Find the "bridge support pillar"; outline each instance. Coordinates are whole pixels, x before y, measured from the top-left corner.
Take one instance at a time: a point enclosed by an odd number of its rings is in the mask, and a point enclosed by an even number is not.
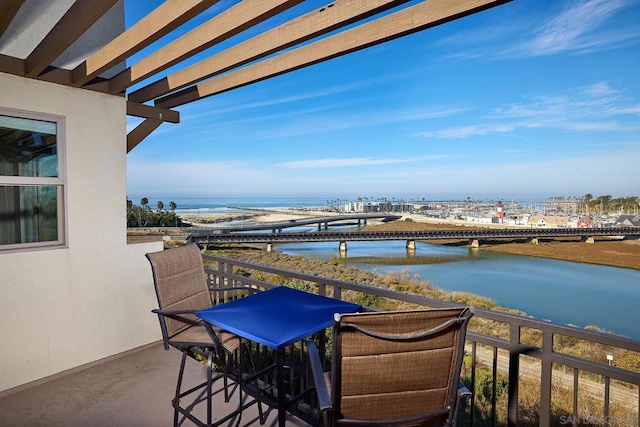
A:
[[[538,238],[529,238],[528,241],[528,243],[533,244],[539,244],[539,242]]]
[[[416,249],[415,240],[407,240],[406,244],[406,248],[411,250],[415,250]]]
[[[473,248],[479,248],[480,244],[478,239],[470,239],[469,242],[469,246]]]
[[[595,243],[593,236],[584,236],[581,238],[581,242],[586,243]]]
[[[340,241],[339,244],[339,250],[341,253],[345,252],[346,254],[347,248],[347,242],[345,241]]]
[[[266,247],[266,251],[268,252],[272,252],[273,250],[273,244],[271,243],[267,243]]]

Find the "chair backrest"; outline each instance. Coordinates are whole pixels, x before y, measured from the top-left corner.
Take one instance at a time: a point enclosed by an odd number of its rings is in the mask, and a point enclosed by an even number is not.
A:
[[[467,324],[473,313],[470,308],[441,309],[394,312],[372,312],[340,315],[334,326],[332,365],[332,397],[335,422],[339,425],[341,420],[387,420],[389,424],[411,421],[417,421],[434,416],[438,422],[451,423],[464,351],[464,344]]]
[[[199,310],[211,306],[211,299],[205,275],[202,258],[199,247],[193,243],[184,246],[146,254],[151,265],[156,293],[160,310]],[[190,326],[182,322],[160,316],[161,325],[163,329],[163,334],[168,334],[165,340]],[[182,315],[195,323],[199,320],[195,315]]]

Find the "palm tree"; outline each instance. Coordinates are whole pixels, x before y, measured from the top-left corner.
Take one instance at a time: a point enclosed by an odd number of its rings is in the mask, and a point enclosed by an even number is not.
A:
[[[175,213],[175,211],[177,207],[176,203],[174,201],[170,201],[169,203],[170,213],[168,220],[170,220],[172,219],[174,223],[174,226],[177,227],[178,221],[178,217]]]
[[[585,205],[586,215],[589,215],[589,204],[593,197],[591,193],[588,193],[583,196],[583,200]]]
[[[157,211],[160,212],[161,212],[164,207],[164,205],[162,201],[158,201],[156,207],[157,205]]]

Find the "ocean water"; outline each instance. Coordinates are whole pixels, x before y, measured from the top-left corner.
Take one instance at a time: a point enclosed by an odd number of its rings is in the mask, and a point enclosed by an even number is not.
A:
[[[148,197],[150,207],[155,207],[158,201],[162,201],[166,209],[171,201],[177,204],[176,213],[181,214],[197,213],[204,214],[245,212],[245,208],[248,210],[258,208],[316,208],[327,207],[328,203],[327,199],[315,197],[254,197],[250,198],[244,197],[167,197],[162,196],[158,197]],[[137,197],[133,196],[129,198],[134,204],[139,205],[142,197]]]

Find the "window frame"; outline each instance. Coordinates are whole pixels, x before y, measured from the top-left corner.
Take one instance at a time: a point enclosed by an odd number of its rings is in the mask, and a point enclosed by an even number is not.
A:
[[[56,150],[58,177],[37,177],[0,175],[0,186],[14,186],[18,187],[41,186],[51,186],[56,188],[57,210],[57,240],[23,243],[16,243],[0,245],[0,253],[33,250],[66,248],[68,243],[67,226],[67,202],[66,195],[67,191],[66,164],[66,121],[65,116],[10,108],[0,106],[0,115],[28,119],[50,122],[56,124]]]

